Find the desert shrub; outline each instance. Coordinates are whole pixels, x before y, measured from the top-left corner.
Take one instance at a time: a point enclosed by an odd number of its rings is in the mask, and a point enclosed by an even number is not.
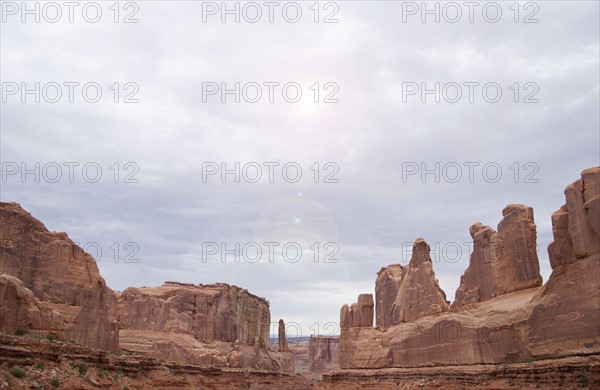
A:
[[[589,382],[587,377],[582,375],[581,377],[580,375],[580,387],[583,388],[587,388],[589,386]]]
[[[14,332],[15,335],[18,336],[22,336],[27,334],[28,332],[28,330],[24,328],[17,328]]]
[[[106,371],[103,369],[99,367],[96,367],[96,371],[98,376],[102,378],[105,378],[106,376]]]
[[[87,372],[87,366],[82,362],[74,363],[76,362],[70,362],[70,366],[75,369],[77,369],[80,375],[82,376],[86,374]]]
[[[55,388],[61,387],[60,386],[61,383],[60,383],[59,379],[55,378],[54,378],[50,381],[51,386],[53,386]]]
[[[12,375],[17,378],[21,378],[25,377],[25,371],[19,367],[17,366],[15,366],[10,369],[11,376]]]

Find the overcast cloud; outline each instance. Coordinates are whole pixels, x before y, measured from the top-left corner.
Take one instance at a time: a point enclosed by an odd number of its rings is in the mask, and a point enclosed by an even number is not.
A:
[[[362,1],[319,3],[319,23],[314,23],[314,2],[299,2],[303,15],[297,23],[287,22],[281,14],[286,2],[279,3],[269,24],[267,7],[258,2],[263,14],[258,23],[249,23],[256,9],[241,1],[241,23],[204,13],[220,3],[151,1],[119,2],[118,24],[110,2],[98,2],[103,14],[96,24],[82,18],[83,1],[74,12],[74,22],[69,24],[66,6],[58,1],[64,15],[58,23],[48,22],[56,13],[40,1],[41,22],[28,15],[23,24],[21,2],[2,1],[1,47],[2,106],[1,119],[2,201],[16,201],[54,231],[66,231],[76,243],[97,243],[103,252],[97,263],[109,286],[118,291],[130,286],[157,286],[168,280],[196,283],[227,282],[270,300],[273,323],[280,318],[300,324],[303,334],[332,332],[325,324],[338,321],[340,306],[354,301],[359,293],[372,292],[377,271],[388,264],[409,261],[411,242],[423,236],[431,246],[436,276],[451,301],[469,259],[469,225],[478,221],[496,228],[505,205],[519,202],[534,207],[543,280],[551,273],[546,248],[552,238],[550,215],[564,203],[563,189],[585,168],[600,165],[599,82],[599,2],[519,2],[517,22],[513,2],[479,3],[471,22],[464,2],[437,4],[442,14],[438,24],[430,14],[424,24],[408,2]],[[49,86],[36,104],[32,95],[11,94],[13,86],[33,88],[35,81],[42,87],[52,82],[99,83],[103,95],[97,103],[86,103],[77,87],[72,104],[63,85],[61,101],[51,104],[55,91]],[[225,243],[230,250],[236,244],[280,242],[270,263],[266,247],[257,263],[231,255],[222,263],[218,253],[203,260],[203,243]],[[224,104],[219,95],[203,97],[203,83],[234,83],[262,85],[262,97],[258,103],[234,102],[232,94]],[[228,175],[224,184],[218,174],[202,179],[209,162],[245,165],[254,161],[263,168],[261,181],[254,183]],[[431,89],[437,81],[444,93],[437,104],[432,96],[402,94],[424,81]],[[302,98],[295,104],[282,99],[281,86],[292,81],[302,86]],[[294,263],[281,256],[281,246],[292,241],[304,246],[302,258]],[[302,179],[293,184],[283,179],[281,167],[290,162],[302,167]],[[424,163],[429,170],[440,164],[440,177],[406,173]],[[95,184],[93,166],[84,179],[81,168],[90,162],[102,168],[102,176]],[[40,182],[31,174],[21,178],[22,163],[32,170],[40,162]],[[497,83],[503,93],[495,104],[495,89],[481,90],[485,83]],[[270,104],[265,82],[280,82]],[[503,12],[495,24],[482,17],[484,6],[492,20],[498,7]],[[53,184],[54,172],[52,161],[62,167],[62,178]],[[136,103],[122,102],[137,84]],[[466,83],[479,82],[470,103]],[[75,161],[73,183],[68,180],[68,163]],[[274,182],[270,184],[267,163],[274,162]],[[124,263],[137,244],[136,263]],[[463,15],[455,24],[445,20],[455,18],[456,3]],[[314,86],[319,82],[319,103],[314,103]],[[110,86],[119,83],[118,104]],[[455,98],[458,84],[463,93],[456,103],[447,102]],[[315,242],[319,244],[319,263],[314,263]],[[295,16],[293,5],[286,7],[288,19]],[[322,102],[331,92],[338,103]],[[246,95],[253,99],[256,90],[248,87]],[[122,23],[129,14],[138,23]],[[328,14],[338,23],[322,23]],[[254,164],[244,172],[254,178]],[[115,263],[114,242],[121,250]],[[468,163],[475,173],[470,181]]]

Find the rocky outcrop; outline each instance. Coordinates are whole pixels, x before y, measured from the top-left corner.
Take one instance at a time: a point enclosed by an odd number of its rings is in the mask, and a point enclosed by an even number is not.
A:
[[[286,335],[286,331],[284,319],[280,319],[278,325],[278,347],[277,354],[281,366],[281,370],[285,372],[293,372],[295,367],[294,366],[294,353],[290,349],[288,345],[288,341]]]
[[[449,310],[445,294],[441,289],[433,271],[430,255],[430,248],[423,238],[419,238],[414,242],[411,260],[407,268],[396,265],[381,270],[376,281],[376,301],[378,302],[377,313],[382,318],[377,318],[376,323],[384,327],[402,322],[413,321],[425,316]],[[391,292],[395,292],[395,297],[391,297]]]
[[[167,282],[159,287],[128,288],[117,295],[118,318],[122,329],[152,331],[189,334],[199,340],[206,342],[218,341],[233,342],[239,340],[242,344],[264,348],[268,345],[270,318],[269,303],[265,299],[252,295],[246,290],[238,287],[220,283],[207,285],[200,285],[172,282]]]
[[[376,290],[383,292],[376,300],[382,303],[380,325],[389,322],[390,326],[353,326],[353,309],[345,305],[341,312],[340,367],[347,369],[490,364],[524,362],[539,359],[547,359],[600,354],[600,240],[597,217],[600,199],[600,166],[583,172],[581,179],[568,186],[565,192],[566,204],[552,216],[554,240],[548,249],[553,270],[549,279],[541,288],[535,244],[535,228],[532,210],[524,206],[510,205],[503,210],[504,217],[496,232],[480,224],[473,225],[471,231],[475,244],[469,267],[463,276],[455,304],[449,309],[425,315],[417,315],[404,322],[394,323],[396,299],[390,307],[391,297],[383,291],[383,286],[391,286],[399,298],[406,294],[404,305],[418,305],[418,299],[410,296],[412,289],[402,291],[402,286],[408,279],[411,266],[380,271],[377,280],[380,285]]]
[[[525,363],[494,365],[485,364],[477,365],[461,365],[409,368],[401,368],[341,370],[323,374],[322,388],[329,390],[397,389],[410,390],[430,389],[443,390],[490,389],[498,390],[543,388],[541,389],[574,389],[579,388],[596,389],[600,388],[600,356],[582,356],[534,361],[529,361]]]
[[[539,271],[539,265],[536,249],[536,227],[533,220],[533,210],[529,207],[521,205],[507,205],[502,212],[503,218],[499,224],[497,232],[488,226],[477,223],[471,226],[470,231],[474,243],[474,247],[469,266],[461,278],[461,282],[456,294],[453,306],[484,301],[504,294],[529,288],[541,286],[542,280]]]
[[[269,301],[251,294],[246,290],[238,287],[220,283],[207,285],[196,285],[188,283],[168,282],[159,287],[128,288],[117,295],[117,311],[122,330],[120,340],[122,349],[138,352],[143,352],[161,358],[188,364],[195,364],[211,366],[240,366],[279,370],[285,368],[278,354],[267,350],[270,324]]]
[[[392,320],[395,308],[394,304],[398,296],[398,292],[404,278],[407,269],[399,264],[393,264],[381,269],[378,273],[375,285],[376,317],[376,326],[379,327],[385,328],[393,324]]]
[[[45,226],[15,203],[0,202],[0,272],[18,278],[33,295],[50,309],[60,314],[63,319],[62,329],[51,329],[62,334],[64,338],[85,346],[111,350],[118,350],[118,326],[110,319],[106,296],[113,294],[99,273],[95,260],[71,240],[66,233],[49,232]],[[47,326],[42,323],[41,328]]]
[[[0,307],[0,332],[5,333],[14,333],[18,328],[31,332],[37,332],[41,331],[44,335],[51,335],[57,338],[65,338],[63,326],[64,317],[59,313],[53,310],[46,304],[38,300],[29,289],[26,288],[20,280],[15,277],[4,274],[0,274],[0,301],[2,304]]]
[[[40,222],[14,203],[0,203],[0,303],[0,331],[11,332],[20,327],[26,328],[36,334],[49,335],[73,341],[83,346],[113,351],[118,349],[120,343],[126,350],[142,352],[163,360],[207,366],[255,368],[277,371],[289,371],[293,369],[291,353],[269,351],[268,344],[270,321],[269,302],[241,288],[224,284],[198,285],[168,281],[159,288],[129,288],[118,294],[109,289],[100,275],[95,260],[69,239],[66,233],[52,233]]]
[[[339,359],[340,355],[339,342],[340,341],[339,337],[311,336],[309,343],[309,357],[311,366],[310,369],[314,372],[327,372],[339,369]]]
[[[279,347],[278,351],[281,352],[287,352],[289,351],[285,330],[285,324],[283,319],[280,319],[278,325],[278,341]]]
[[[229,390],[252,389],[306,390],[319,388],[315,382],[298,375],[245,368],[227,367],[204,367],[175,363],[170,363],[144,355],[132,353],[122,354],[113,354],[106,351],[84,347],[71,343],[26,337],[19,337],[0,334],[0,388],[37,389],[55,389],[50,381],[56,378],[60,384],[59,389],[125,389],[178,389]],[[21,367],[27,375],[20,379],[13,376],[9,371],[14,366]],[[12,383],[3,386],[4,379]]]
[[[340,324],[341,328],[356,327],[373,327],[374,307],[373,297],[372,294],[360,294],[358,298],[358,302],[354,303],[350,306],[346,305],[343,306],[340,313]]]
[[[594,168],[583,171],[580,179],[569,185],[565,190],[566,204],[552,215],[552,224],[554,241],[549,245],[548,250],[552,271],[548,281],[536,295],[528,321],[530,325],[527,335],[531,343],[531,352],[536,356],[545,357],[575,353],[586,354],[600,350],[600,270],[600,236],[599,232],[600,216],[598,212],[600,205],[600,168]]]

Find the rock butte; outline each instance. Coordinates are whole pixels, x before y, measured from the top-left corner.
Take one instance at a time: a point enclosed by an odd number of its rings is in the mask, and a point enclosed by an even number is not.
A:
[[[120,326],[120,347],[125,350],[145,353],[155,357],[187,364],[223,367],[250,367],[275,371],[292,369],[290,357],[283,358],[280,354],[268,351],[270,319],[269,303],[263,298],[258,297],[241,288],[221,283],[205,285],[197,285],[170,281],[159,287],[129,288],[117,294],[117,315]]]
[[[174,377],[165,378],[164,367],[182,367],[204,388],[246,388],[253,384],[262,388],[322,388],[326,389],[397,388],[401,382],[408,388],[430,387],[456,389],[490,378],[540,378],[551,384],[566,378],[589,378],[591,387],[600,386],[599,360],[600,343],[600,167],[587,169],[565,190],[566,202],[551,218],[554,240],[548,248],[552,272],[548,281],[542,286],[536,249],[536,229],[531,208],[521,205],[507,205],[496,230],[476,222],[470,229],[474,244],[469,265],[461,278],[454,303],[450,304],[435,278],[428,245],[423,238],[416,239],[408,266],[392,264],[377,272],[374,295],[360,294],[356,303],[343,306],[340,312],[341,337],[311,337],[308,348],[286,342],[284,320],[279,321],[279,351],[269,349],[270,302],[238,287],[220,283],[203,285],[167,281],[160,287],[129,288],[122,292],[112,292],[100,275],[94,260],[63,233],[51,232],[16,203],[0,203],[0,333],[12,333],[19,327],[75,342],[81,346],[24,340],[0,334],[0,358],[28,359],[39,355],[59,361],[59,356],[90,361],[115,371],[119,366],[151,371],[140,383],[150,386],[186,387],[189,382]],[[324,372],[322,383],[288,375],[294,370],[294,361],[304,362],[304,354],[308,355],[312,372]],[[110,357],[103,351],[132,350],[131,358]],[[161,367],[160,361],[174,362]]]

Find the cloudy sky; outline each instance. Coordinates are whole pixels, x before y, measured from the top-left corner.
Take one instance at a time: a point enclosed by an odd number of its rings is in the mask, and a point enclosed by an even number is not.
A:
[[[54,231],[64,231],[94,255],[109,286],[118,291],[130,286],[158,286],[168,279],[194,283],[227,282],[270,300],[272,320],[298,324],[287,334],[336,333],[340,306],[355,301],[358,293],[373,292],[377,270],[390,263],[408,263],[412,241],[423,236],[431,246],[436,276],[451,301],[468,261],[470,246],[469,226],[478,221],[496,228],[504,205],[521,202],[534,208],[538,232],[539,257],[544,281],[550,272],[546,248],[552,237],[550,215],[564,203],[563,189],[585,168],[599,165],[599,3],[595,1],[479,2],[472,8],[459,3],[428,3],[428,14],[418,2],[367,1],[274,3],[220,2],[178,1],[80,2],[70,10],[64,3],[27,2],[31,14],[17,2],[2,1],[1,48],[1,201],[16,201]]]

